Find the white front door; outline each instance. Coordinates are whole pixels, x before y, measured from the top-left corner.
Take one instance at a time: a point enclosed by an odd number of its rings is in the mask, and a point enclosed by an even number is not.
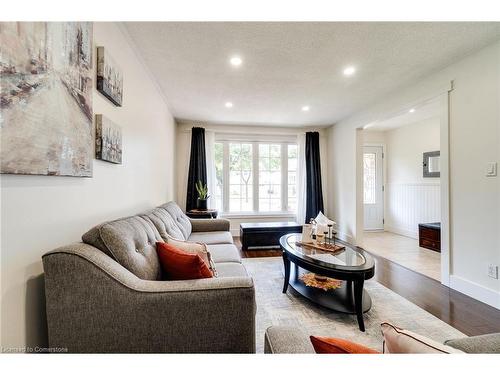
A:
[[[363,151],[364,195],[363,193],[364,204],[364,230],[384,230],[384,209],[383,174],[383,150],[382,146],[364,146]]]

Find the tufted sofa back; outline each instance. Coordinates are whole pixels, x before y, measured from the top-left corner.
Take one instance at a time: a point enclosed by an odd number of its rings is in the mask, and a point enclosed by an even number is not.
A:
[[[147,217],[137,215],[99,224],[84,234],[82,237],[83,242],[93,246],[101,250],[138,277],[142,279],[151,280],[161,280],[161,269],[156,251],[156,241],[164,241],[152,221]]]
[[[170,215],[179,228],[185,238],[182,239],[187,240],[191,234],[192,228],[191,222],[187,216],[175,202],[172,201],[158,207],[165,209]]]
[[[166,241],[170,237],[181,240],[187,240],[183,232],[172,217],[164,207],[159,207],[140,215],[150,220],[155,226],[163,240]]]

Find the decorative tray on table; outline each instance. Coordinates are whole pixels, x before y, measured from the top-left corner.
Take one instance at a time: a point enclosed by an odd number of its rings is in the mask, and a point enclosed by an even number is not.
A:
[[[330,252],[335,254],[343,252],[345,250],[345,246],[329,243],[305,243],[300,241],[296,241],[296,245],[303,247],[316,249],[318,250]]]

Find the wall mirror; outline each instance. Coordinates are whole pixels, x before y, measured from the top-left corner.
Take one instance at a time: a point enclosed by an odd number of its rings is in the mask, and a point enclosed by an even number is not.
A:
[[[423,153],[423,178],[430,177],[440,177],[440,151],[434,151],[428,152]]]

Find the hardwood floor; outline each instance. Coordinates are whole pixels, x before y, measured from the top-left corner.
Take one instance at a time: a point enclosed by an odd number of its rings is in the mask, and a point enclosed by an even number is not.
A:
[[[500,311],[494,308],[447,287],[433,279],[404,267],[382,257],[372,254],[376,261],[375,280],[435,316],[469,336],[491,333],[500,332]],[[262,250],[242,251],[239,237],[234,237],[235,242],[243,258],[262,257],[281,256],[281,250]]]
[[[234,242],[235,244],[238,248],[240,252],[241,257],[244,258],[265,257],[272,257],[281,256],[282,252],[278,249],[264,250],[250,250],[244,251],[241,249],[241,245],[240,238],[238,237],[233,237]]]

